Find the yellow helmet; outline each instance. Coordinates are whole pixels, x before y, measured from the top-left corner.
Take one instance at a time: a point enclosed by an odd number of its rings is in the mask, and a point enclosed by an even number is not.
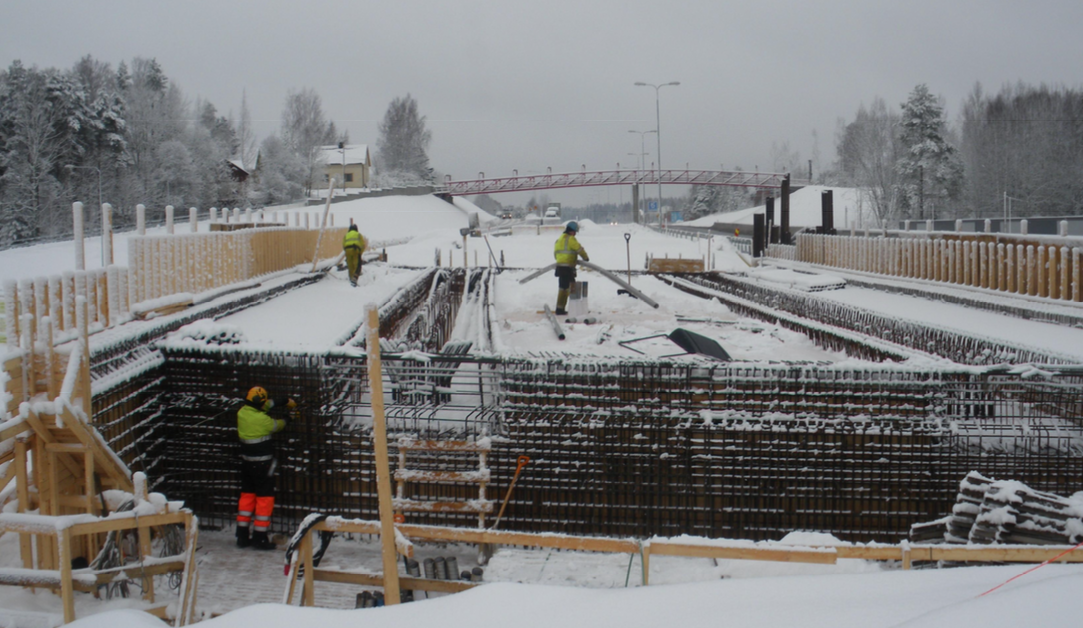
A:
[[[246,400],[258,406],[262,406],[267,401],[268,397],[267,391],[263,387],[255,386],[250,389],[247,394]]]

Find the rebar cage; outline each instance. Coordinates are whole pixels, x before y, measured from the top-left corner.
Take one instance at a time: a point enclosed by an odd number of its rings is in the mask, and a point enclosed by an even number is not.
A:
[[[491,440],[489,499],[502,500],[520,455],[530,456],[501,524],[504,529],[632,536],[689,534],[750,539],[778,538],[793,529],[818,529],[852,541],[903,539],[911,523],[938,518],[951,510],[961,479],[972,469],[990,477],[1021,480],[1038,490],[1073,494],[1083,476],[1083,376],[1065,367],[1008,370],[964,368],[921,371],[895,365],[842,368],[828,365],[771,363],[628,362],[593,359],[522,360],[448,355],[384,355],[385,408],[391,437]],[[164,362],[95,399],[95,421],[119,454],[134,468],[152,470],[158,489],[187,502],[206,525],[225,526],[233,522],[238,485],[235,413],[246,389],[258,383],[274,395],[298,398],[302,403],[277,441],[279,469],[275,530],[286,531],[312,510],[371,519],[378,515],[365,356],[344,349],[335,355],[259,353],[225,346],[197,350],[163,347]],[[426,485],[411,500],[477,499],[477,487]],[[410,522],[477,526],[475,514],[410,512]],[[444,455],[416,460],[414,469],[439,470],[469,462]]]

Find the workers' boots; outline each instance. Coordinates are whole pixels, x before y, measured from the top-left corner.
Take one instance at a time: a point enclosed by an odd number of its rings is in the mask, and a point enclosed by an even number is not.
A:
[[[251,539],[251,547],[258,550],[273,550],[277,549],[276,544],[268,538],[267,532],[253,532]]]
[[[558,295],[556,308],[554,313],[559,316],[566,315],[567,313],[566,308],[570,295],[570,290],[558,290]]]
[[[250,531],[248,527],[238,527],[236,530],[236,543],[237,547],[244,548],[248,547],[251,543],[250,536]]]

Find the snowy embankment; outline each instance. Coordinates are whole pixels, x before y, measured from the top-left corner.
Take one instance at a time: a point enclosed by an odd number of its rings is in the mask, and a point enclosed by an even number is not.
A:
[[[806,186],[790,194],[790,224],[792,228],[814,227],[822,224],[822,192],[832,191],[834,225],[836,229],[875,227],[876,223],[872,213],[870,202],[859,189],[821,186]],[[682,223],[689,226],[710,227],[716,223],[747,225],[751,228],[754,215],[765,213],[766,205],[759,206],[735,211],[710,215]],[[774,204],[776,221],[781,221],[781,201],[776,197]]]

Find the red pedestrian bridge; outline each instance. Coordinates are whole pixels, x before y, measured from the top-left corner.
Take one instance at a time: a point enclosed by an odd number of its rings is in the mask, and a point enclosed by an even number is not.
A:
[[[644,185],[667,184],[725,186],[779,189],[789,182],[789,174],[733,171],[675,169],[653,170],[624,170],[588,171],[584,170],[579,172],[518,175],[517,170],[512,177],[485,178],[483,173],[479,173],[479,178],[472,180],[453,180],[446,174],[444,184],[435,191],[455,196],[581,187],[616,185]]]

